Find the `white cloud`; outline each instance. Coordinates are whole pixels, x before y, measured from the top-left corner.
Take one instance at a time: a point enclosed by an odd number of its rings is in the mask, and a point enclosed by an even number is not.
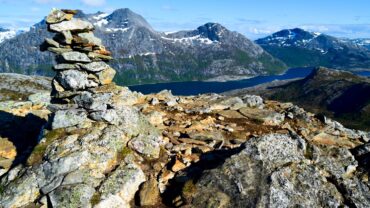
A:
[[[89,6],[101,6],[105,4],[107,2],[104,0],[81,0],[83,3]]]

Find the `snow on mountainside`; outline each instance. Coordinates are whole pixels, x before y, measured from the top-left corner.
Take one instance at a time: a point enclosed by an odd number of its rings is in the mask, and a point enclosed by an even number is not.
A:
[[[362,46],[370,50],[370,38],[360,38],[356,39],[344,39],[344,41],[349,41],[360,46]]]
[[[350,69],[370,69],[370,53],[368,49],[364,47],[364,45],[348,39],[342,39],[324,34],[306,31],[299,28],[289,29],[282,30],[264,38],[259,39],[254,42],[258,44],[268,52],[281,60],[291,67],[324,66],[329,68]]]
[[[361,49],[361,47],[350,42],[343,41],[342,39],[337,38],[320,33],[316,32],[310,32],[303,30],[299,28],[293,29],[286,29],[275,33],[265,38],[259,39],[256,42],[261,45],[266,45],[284,47],[295,47],[311,49],[316,50],[322,53],[322,54],[326,54],[330,49],[339,50],[339,51],[349,47],[352,48],[357,48]]]

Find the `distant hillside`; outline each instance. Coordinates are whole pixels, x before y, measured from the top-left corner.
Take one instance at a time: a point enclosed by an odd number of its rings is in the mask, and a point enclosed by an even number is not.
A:
[[[286,65],[266,52],[262,48],[239,33],[230,31],[218,23],[208,23],[190,31],[183,31],[172,33],[166,33],[155,31],[144,18],[128,9],[119,9],[110,14],[101,13],[91,14],[78,13],[77,17],[89,20],[96,26],[95,34],[103,40],[104,44],[112,52],[115,60],[110,63],[117,71],[116,81],[122,85],[132,84],[196,80],[202,80],[226,76],[241,77],[280,73],[286,69]],[[54,58],[48,53],[39,53],[39,46],[46,37],[52,37],[51,33],[47,32],[45,21],[41,22],[35,25],[27,32],[21,34],[0,44],[0,72],[12,72],[35,75],[52,75],[51,67]]]
[[[348,70],[349,69],[370,69],[370,51],[363,46],[367,46],[364,41],[346,40],[341,39],[331,36],[319,33],[313,33],[297,28],[293,29],[288,29],[277,32],[267,37],[254,41],[271,54],[286,63],[290,67],[298,67],[321,66],[332,68]]]
[[[286,102],[292,102],[309,110],[316,113],[323,113],[328,116],[336,119],[351,128],[370,130],[370,78],[362,77],[343,71],[331,70],[321,67],[314,70],[309,76],[304,79],[290,82],[285,81],[280,85],[276,83],[268,85],[249,88],[241,90],[237,90],[228,94],[246,94],[250,93],[254,94],[258,94],[266,98]]]

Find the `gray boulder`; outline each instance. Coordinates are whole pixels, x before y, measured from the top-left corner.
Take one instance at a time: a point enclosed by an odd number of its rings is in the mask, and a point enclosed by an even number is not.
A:
[[[65,52],[61,54],[61,58],[62,57],[64,61],[69,62],[75,62],[90,63],[91,61],[89,57],[86,54],[74,51],[69,51],[71,52]]]
[[[110,66],[104,62],[102,61],[98,62],[94,62],[86,64],[80,64],[81,68],[87,71],[92,72],[99,72],[104,70],[105,69],[110,68]]]
[[[264,107],[263,100],[260,96],[252,95],[246,95],[241,99],[243,100],[245,104],[247,104],[248,107],[252,107],[262,109]]]
[[[90,87],[94,87],[98,86],[98,84],[92,80],[88,80],[88,74],[84,72],[77,70],[65,70],[67,71],[62,71],[58,73],[57,77],[56,77],[58,81],[62,86],[64,89],[69,90],[75,90],[84,89]]]
[[[86,111],[82,110],[74,109],[69,109],[67,110],[60,110],[55,113],[54,116],[52,123],[52,129],[56,129],[70,127],[75,126],[86,121],[87,121],[87,115]]]

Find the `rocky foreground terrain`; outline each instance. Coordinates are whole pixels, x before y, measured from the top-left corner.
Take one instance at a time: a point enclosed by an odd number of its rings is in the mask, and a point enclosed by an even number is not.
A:
[[[116,126],[76,115],[67,116],[58,121],[49,119],[50,112],[46,107],[50,99],[48,91],[32,94],[27,101],[17,99],[1,102],[0,159],[1,172],[0,193],[0,207],[137,207],[141,206],[162,207],[242,207],[250,206],[287,207],[299,206],[308,207],[368,207],[370,203],[370,186],[368,177],[369,133],[345,128],[337,122],[314,115],[295,105],[262,99],[258,96],[246,95],[235,97],[212,94],[186,97],[174,96],[166,90],[156,94],[144,95],[112,84],[105,88],[114,93],[113,104],[119,108],[120,123]],[[52,130],[50,124],[62,121],[67,127]],[[10,132],[9,127],[16,127]]]
[[[368,77],[358,76],[348,72],[330,69],[322,67],[316,67],[310,75],[303,79],[290,81],[277,81],[253,87],[227,92],[226,94],[231,95],[256,94],[268,99],[276,100],[284,102],[291,102],[315,113],[320,113],[339,121],[345,125],[352,128],[370,131],[370,80]]]

